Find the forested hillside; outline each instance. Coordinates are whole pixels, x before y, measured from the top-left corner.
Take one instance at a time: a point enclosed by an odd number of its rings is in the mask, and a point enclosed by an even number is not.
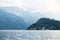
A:
[[[30,26],[28,26],[30,27],[26,29],[30,30],[60,30],[60,21],[59,21],[52,19],[46,18],[42,18],[40,19],[35,23]]]

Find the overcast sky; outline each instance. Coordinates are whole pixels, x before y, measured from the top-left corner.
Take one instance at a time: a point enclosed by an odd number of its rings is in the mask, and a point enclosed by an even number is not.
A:
[[[44,14],[46,14],[51,17],[56,19],[60,19],[60,0],[0,0],[0,7],[3,6],[3,7],[6,6],[14,6],[25,9],[31,11],[36,11],[40,12]]]

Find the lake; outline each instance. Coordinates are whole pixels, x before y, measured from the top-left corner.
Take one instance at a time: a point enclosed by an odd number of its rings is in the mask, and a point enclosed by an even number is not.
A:
[[[0,30],[0,40],[60,40],[60,31],[58,30],[54,30],[56,31],[52,30]]]

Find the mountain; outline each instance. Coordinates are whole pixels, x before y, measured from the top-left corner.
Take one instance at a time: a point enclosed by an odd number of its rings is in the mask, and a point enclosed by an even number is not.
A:
[[[27,28],[29,30],[60,30],[60,21],[54,20],[55,19],[44,18],[40,18],[38,21]]]
[[[17,29],[26,29],[27,28],[29,24],[22,19],[21,17],[15,15],[15,14],[7,12],[4,10],[0,9],[0,30],[3,29],[1,30],[6,29],[14,29],[12,30]]]
[[[22,18],[28,23],[31,25],[32,24],[36,22],[39,18],[46,17],[46,16],[41,13],[37,12],[34,13],[23,9],[22,8],[14,7],[0,7],[0,9],[7,11],[8,13],[12,13],[16,15],[21,17]]]

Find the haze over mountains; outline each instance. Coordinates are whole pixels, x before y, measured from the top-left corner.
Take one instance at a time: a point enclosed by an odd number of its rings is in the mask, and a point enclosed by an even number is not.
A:
[[[15,7],[0,7],[0,29],[24,29],[28,28],[31,24],[35,23],[36,21],[42,17],[47,17],[45,16],[42,14],[41,14],[38,12],[33,13],[29,11],[25,11],[24,9]]]
[[[37,21],[39,18],[45,17],[47,16],[43,14],[38,12],[32,13],[34,12],[27,11],[21,8],[15,7],[0,7],[0,9],[4,10],[10,13],[16,14],[16,15],[21,17],[27,22],[30,24],[31,24]]]
[[[60,21],[55,20],[53,19],[49,19],[48,16],[43,14],[39,12],[31,12],[27,10],[21,9],[23,8],[13,7],[0,7],[0,30],[4,29],[8,30],[6,29],[10,29],[15,30],[15,29],[20,30],[28,29],[29,30],[48,30],[46,29],[51,30],[60,30]]]
[[[24,28],[28,27],[29,24],[26,22],[20,17],[15,15],[16,14],[6,12],[6,11],[0,9],[0,29],[26,29]]]

